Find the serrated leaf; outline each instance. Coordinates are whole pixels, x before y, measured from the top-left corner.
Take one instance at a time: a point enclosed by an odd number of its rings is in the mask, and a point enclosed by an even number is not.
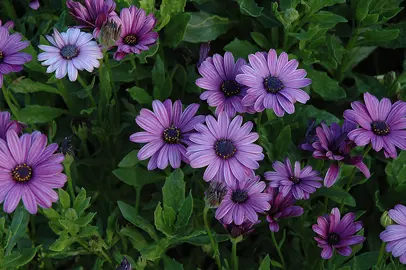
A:
[[[58,108],[36,105],[29,105],[20,110],[18,116],[18,120],[27,124],[47,123],[58,117],[64,113],[64,110]]]
[[[29,220],[29,213],[22,207],[18,207],[13,216],[12,222],[9,229],[9,237],[7,242],[6,243],[6,254],[10,254],[12,250],[16,244],[19,239],[22,238],[27,228],[27,227]]]
[[[219,36],[227,31],[231,25],[231,21],[227,18],[212,14],[200,11],[202,12],[194,12],[188,13],[192,16],[187,26],[185,35],[184,37],[184,41],[195,43],[207,42],[215,39]]]
[[[135,241],[132,241],[133,247],[138,251],[140,251],[148,246],[148,242],[147,242],[142,234],[137,229],[129,227],[125,227],[120,230],[120,232],[121,234],[130,238]]]
[[[86,191],[83,187],[76,197],[73,204],[73,207],[76,211],[79,217],[80,216],[81,216],[84,211],[89,207],[90,202],[90,198],[86,198]]]
[[[366,252],[362,254],[356,256],[350,261],[343,266],[349,266],[353,268],[351,269],[363,270],[367,270],[372,268],[377,263],[379,256],[379,252],[377,251],[374,251],[370,252]]]
[[[182,229],[186,227],[192,214],[193,210],[193,198],[190,190],[188,197],[183,201],[183,202],[178,212],[177,219],[176,218],[175,228],[177,231]]]
[[[126,91],[131,95],[132,99],[136,101],[140,104],[151,104],[152,102],[152,98],[147,91],[146,91],[142,88],[135,86],[131,87],[133,88],[128,88]]]
[[[312,80],[311,88],[325,100],[338,100],[346,97],[346,93],[344,89],[339,86],[338,82],[328,76],[327,73],[310,69],[306,71],[308,71],[308,77],[313,79]]]
[[[65,190],[61,189],[60,189],[58,190],[59,194],[59,201],[62,207],[66,209],[69,209],[70,207],[70,197],[68,193]]]
[[[139,59],[141,64],[144,64],[148,62],[147,59],[148,58],[152,57],[158,52],[159,46],[159,41],[158,39],[157,43],[150,47],[149,46],[149,50],[145,51],[144,51],[136,56]]]
[[[224,47],[224,50],[233,53],[234,57],[236,58],[238,57],[247,58],[249,54],[255,53],[255,52],[259,51],[259,48],[251,43],[245,40],[240,40],[236,38]]]
[[[67,234],[65,235],[66,234],[62,235],[48,248],[51,250],[56,252],[60,252],[67,248],[72,244],[75,242],[75,238],[71,237],[70,238]]]

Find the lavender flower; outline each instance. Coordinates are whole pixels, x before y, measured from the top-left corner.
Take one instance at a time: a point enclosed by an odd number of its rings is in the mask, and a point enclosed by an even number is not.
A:
[[[273,165],[274,172],[266,172],[264,175],[266,180],[272,181],[268,184],[272,187],[279,188],[279,191],[286,197],[291,191],[295,199],[309,199],[311,193],[315,192],[317,187],[318,189],[323,185],[319,182],[323,179],[319,176],[319,172],[313,170],[311,166],[307,166],[301,170],[300,162],[296,161],[293,172],[292,167],[290,160],[287,157],[284,164],[278,161],[274,162]]]
[[[241,225],[237,225],[234,223],[227,224],[223,224],[224,227],[228,232],[232,238],[236,238],[250,234],[253,232],[254,232],[254,227],[255,225],[260,223],[259,219],[257,222],[253,223],[247,220],[245,220]]]
[[[275,50],[271,49],[268,53],[257,52],[248,56],[250,65],[243,66],[241,70],[243,74],[239,74],[235,77],[238,83],[248,86],[247,94],[243,99],[243,105],[248,106],[253,105],[256,111],[260,112],[266,109],[272,109],[278,117],[282,117],[284,113],[293,114],[295,110],[294,103],[299,102],[304,104],[310,99],[309,95],[299,88],[307,86],[311,84],[311,80],[305,77],[307,73],[302,69],[297,69],[299,63],[295,59],[288,61],[288,56],[284,51],[278,58]]]
[[[47,69],[47,74],[56,71],[55,76],[57,79],[61,79],[68,74],[69,80],[72,81],[76,81],[78,74],[78,70],[82,70],[86,69],[89,72],[93,72],[94,68],[98,68],[100,65],[99,59],[103,58],[101,50],[90,34],[82,32],[79,29],[71,28],[65,33],[59,33],[55,28],[53,36],[46,36],[47,39],[53,46],[41,45],[37,46],[45,52],[38,54],[38,61],[44,61],[41,65],[49,66]]]
[[[324,259],[331,259],[334,248],[341,256],[350,256],[353,250],[348,246],[362,243],[365,239],[365,237],[355,234],[362,229],[362,221],[354,222],[355,218],[355,213],[347,213],[341,220],[340,216],[340,212],[338,208],[333,208],[330,215],[326,217],[322,216],[318,217],[317,223],[312,226],[313,231],[317,233],[319,237],[314,237],[318,244],[318,247],[322,248],[321,257]]]
[[[386,252],[392,252],[393,257],[399,257],[401,263],[406,265],[406,206],[398,204],[393,209],[389,210],[389,216],[396,224],[391,225],[387,226],[385,230],[380,234],[380,239],[387,243],[386,248]]]
[[[220,205],[216,211],[215,219],[221,220],[225,224],[231,224],[232,222],[237,226],[242,224],[246,220],[255,223],[258,221],[258,213],[262,213],[270,209],[270,204],[267,202],[271,199],[271,195],[263,192],[266,186],[266,184],[257,176],[243,181],[234,181],[229,187],[228,191]]]
[[[292,194],[293,193],[289,193],[285,196],[280,192],[279,192],[278,188],[268,187],[265,191],[271,195],[270,203],[271,207],[269,211],[267,211],[267,220],[269,223],[269,229],[273,232],[279,232],[279,226],[278,221],[281,219],[291,217],[297,217],[302,215],[304,211],[302,207],[294,205],[296,201]]]
[[[2,26],[10,30],[14,28],[14,23],[11,21],[5,22],[7,23],[2,24],[2,22],[0,19],[0,27]]]
[[[208,42],[202,43],[200,46],[199,55],[199,59],[197,64],[197,68],[201,67],[200,66],[206,59],[210,50],[210,41]]]
[[[8,112],[0,112],[0,139],[6,140],[6,134],[9,130],[13,130],[18,134],[20,134],[25,127],[25,124],[19,122],[15,120],[11,120],[10,117],[10,113]]]
[[[198,133],[191,135],[190,139],[192,143],[187,149],[187,154],[191,162],[190,164],[192,168],[199,168],[208,166],[203,177],[205,181],[211,181],[213,178],[219,181],[224,181],[230,185],[234,185],[234,180],[237,179],[243,182],[248,177],[252,177],[254,174],[253,170],[260,168],[258,162],[264,158],[261,147],[253,143],[258,139],[259,134],[251,132],[253,125],[250,121],[241,126],[243,118],[240,116],[235,117],[230,124],[230,119],[225,112],[220,112],[217,122],[213,116],[206,116],[206,125],[200,124],[194,126]]]
[[[316,124],[316,119],[309,119],[308,122],[308,127],[305,134],[305,138],[304,140],[299,146],[300,149],[308,151],[313,151],[315,150],[313,146],[312,145],[317,139],[316,129],[318,126],[318,124]],[[324,123],[324,121],[321,122]]]
[[[50,208],[53,202],[58,201],[58,194],[52,189],[57,188],[62,188],[67,180],[66,175],[62,173],[63,168],[62,163],[64,159],[63,155],[58,153],[54,154],[58,148],[58,144],[52,144],[47,147],[47,137],[37,131],[31,134],[24,134],[19,138],[17,134],[14,130],[9,130],[6,135],[7,141],[0,140],[0,202],[4,202],[4,211],[10,213],[14,211],[21,198],[26,209],[32,214],[37,213],[37,204],[43,208]]]
[[[29,2],[30,9],[31,8],[35,10],[37,10],[40,6],[39,0],[30,0],[30,4]]]
[[[358,124],[360,127],[348,133],[348,138],[352,140],[359,146],[363,146],[371,143],[373,149],[378,152],[383,148],[386,157],[396,158],[397,154],[396,147],[406,151],[406,102],[398,101],[392,105],[391,101],[384,97],[380,102],[376,97],[366,92],[364,96],[365,105],[359,101],[352,102],[351,106],[353,110],[346,110],[344,113],[344,117],[349,121]]]
[[[242,113],[246,111],[246,109],[242,103],[242,98],[246,95],[247,91],[246,87],[235,81],[236,75],[240,73],[240,68],[247,63],[240,57],[235,64],[232,53],[226,52],[223,59],[222,55],[216,54],[212,57],[208,57],[201,65],[198,70],[202,77],[196,80],[196,85],[206,90],[199,96],[203,100],[207,100],[208,104],[213,107],[216,107],[216,115],[218,116],[220,112],[226,112],[229,117],[235,116],[236,112]]]
[[[156,20],[153,14],[146,15],[146,13],[143,9],[139,9],[134,6],[129,7],[131,8],[124,8],[121,10],[120,17],[122,25],[121,37],[117,40],[116,45],[119,47],[114,55],[114,60],[122,60],[127,54],[132,53],[138,54],[149,49],[149,47],[156,43],[158,37],[158,33],[152,31],[155,25]]]
[[[148,164],[148,170],[152,170],[156,168],[165,169],[168,164],[168,160],[172,168],[179,168],[182,160],[189,164],[189,160],[186,155],[186,146],[190,144],[189,138],[194,131],[194,125],[204,122],[204,116],[195,116],[199,106],[198,104],[190,104],[182,113],[182,103],[178,100],[173,103],[169,99],[163,102],[155,99],[152,103],[153,112],[147,109],[142,109],[139,116],[136,117],[136,123],[146,131],[134,133],[129,140],[136,143],[147,143],[138,153],[138,159],[143,160],[151,158]]]

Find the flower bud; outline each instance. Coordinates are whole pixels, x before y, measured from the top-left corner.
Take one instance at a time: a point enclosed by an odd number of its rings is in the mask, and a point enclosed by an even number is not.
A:
[[[382,215],[380,219],[380,221],[381,225],[385,228],[390,225],[394,224],[393,220],[391,218],[388,213],[388,211],[385,211]]]
[[[130,263],[127,259],[128,258],[124,257],[119,267],[116,268],[116,270],[132,270],[132,267]]]
[[[210,208],[216,208],[219,206],[227,192],[227,188],[222,182],[216,181],[212,181],[210,184],[209,188],[206,190],[205,195],[205,199],[206,205]]]
[[[298,11],[293,8],[290,8],[285,11],[283,18],[286,24],[289,25],[295,21],[299,18],[299,14]]]
[[[121,25],[117,25],[117,23],[113,21],[108,21],[101,29],[99,41],[102,46],[106,49],[108,49],[113,46],[115,45],[116,41],[120,38],[121,30]]]

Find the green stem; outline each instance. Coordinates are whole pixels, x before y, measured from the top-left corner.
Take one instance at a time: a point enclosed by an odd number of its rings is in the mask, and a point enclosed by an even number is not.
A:
[[[379,257],[378,258],[376,266],[377,264],[377,267],[380,267],[381,262],[383,259],[385,252],[385,242],[382,242],[380,249]]]
[[[214,256],[218,269],[221,270],[222,268],[221,264],[219,248],[218,249],[218,244],[213,237],[213,236],[211,232],[210,224],[209,224],[207,216],[209,209],[206,205],[203,213],[203,217],[206,230],[213,250]]]
[[[140,199],[142,187],[136,187],[136,204],[135,206],[136,210],[136,214],[140,213],[139,212]]]
[[[6,86],[6,81],[4,78],[3,82],[2,91],[5,98],[6,102],[12,113],[17,119],[18,121],[18,112],[16,111],[16,107],[13,103],[10,98],[9,89],[8,91],[8,86]]]
[[[261,125],[262,117],[263,112],[259,112],[257,118],[257,133],[260,134],[260,129]]]
[[[90,92],[88,96],[92,106],[95,107],[97,107],[97,105],[94,98],[92,94],[92,89],[88,89],[89,87],[88,85],[80,75],[78,73],[78,75],[77,79],[80,84],[84,90],[88,91]]]
[[[351,51],[354,47],[358,39],[358,28],[356,28],[353,35],[352,36],[347,44],[346,48],[346,52],[339,67],[337,69],[337,74],[336,76],[338,81],[341,83],[348,68],[349,61],[351,60],[349,56]]]
[[[69,93],[64,86],[62,80],[57,80],[57,87],[59,91],[59,93],[62,97],[64,101],[67,106],[69,111],[71,112],[72,106],[72,102],[70,98],[70,94]]]
[[[367,148],[364,150],[363,157],[364,158],[367,156],[372,147],[370,143]]]
[[[280,249],[280,247],[276,240],[274,232],[271,233],[271,234],[273,242],[277,251],[278,255],[280,258],[283,268],[284,269],[286,269],[286,266],[284,258],[282,253]]]
[[[327,213],[328,207],[328,197],[326,196],[324,200],[324,213]]]
[[[64,163],[63,165],[64,167],[64,171],[67,177],[68,181],[68,188],[71,198],[71,200],[75,200],[75,194],[73,186],[73,181],[71,175],[71,167],[70,169],[71,163],[67,164]]]
[[[230,239],[232,243],[232,265],[234,270],[238,270],[239,266],[238,268],[238,262],[237,249],[238,239],[236,238],[232,238]]]
[[[356,171],[356,167],[354,166],[353,168],[346,184],[346,188],[345,188],[347,192],[351,189],[352,181],[355,175]],[[344,199],[342,199],[340,206],[340,213],[343,210],[344,206]]]
[[[85,89],[89,88],[88,87],[87,83],[86,83],[80,75],[81,74],[78,74],[77,79],[81,86]]]

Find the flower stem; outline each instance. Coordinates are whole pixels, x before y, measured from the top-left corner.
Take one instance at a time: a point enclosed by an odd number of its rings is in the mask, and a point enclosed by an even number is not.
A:
[[[57,80],[57,87],[59,91],[59,93],[62,97],[65,103],[68,108],[69,111],[72,112],[71,110],[72,108],[72,103],[70,98],[69,95],[68,90],[67,92],[63,84],[62,80]]]
[[[383,259],[385,252],[385,242],[382,242],[380,249],[379,257],[378,258],[376,266],[377,264],[377,267],[380,267],[380,265]]]
[[[210,240],[211,245],[213,250],[214,256],[218,269],[221,270],[222,268],[221,264],[219,248],[218,249],[218,244],[213,237],[212,233],[211,232],[210,224],[209,224],[207,216],[209,209],[207,206],[205,206],[203,214],[204,222],[207,233]]]
[[[139,208],[140,202],[141,191],[142,187],[136,187],[136,204],[135,206],[136,210],[136,214],[140,213],[139,212]]]
[[[258,114],[257,121],[257,133],[260,134],[260,130],[262,117],[263,112],[259,112]]]
[[[284,269],[286,269],[286,266],[284,258],[282,253],[280,249],[280,247],[276,240],[275,235],[275,233],[273,232],[270,234],[272,235],[272,239],[276,249],[281,261],[283,268]]]
[[[351,188],[352,182],[352,181],[355,175],[356,171],[356,167],[354,166],[351,173],[350,177],[348,178],[348,182],[346,184],[346,188],[345,188],[348,193]],[[340,213],[343,209],[344,205],[344,199],[342,199],[340,207]]]
[[[232,246],[232,265],[234,270],[238,270],[238,261],[237,250],[238,238],[231,238]]]
[[[13,103],[10,98],[9,88],[6,84],[6,80],[4,78],[3,82],[2,91],[7,104],[15,118],[18,120],[18,111],[15,110],[18,109]]]

